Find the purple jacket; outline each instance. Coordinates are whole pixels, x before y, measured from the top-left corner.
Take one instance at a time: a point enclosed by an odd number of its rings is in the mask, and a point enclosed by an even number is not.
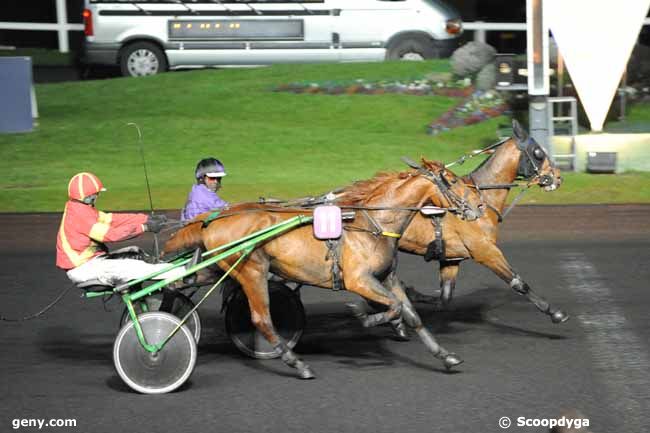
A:
[[[202,213],[212,210],[225,207],[229,204],[222,199],[215,193],[211,191],[203,184],[195,184],[190,191],[185,205],[181,212],[181,220],[184,221],[190,220]]]

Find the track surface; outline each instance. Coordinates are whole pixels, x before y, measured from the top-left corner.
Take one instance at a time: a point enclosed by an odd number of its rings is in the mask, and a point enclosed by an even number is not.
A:
[[[356,298],[350,294],[305,287],[302,292],[308,319],[306,331],[296,350],[318,375],[315,381],[299,381],[280,360],[258,361],[241,356],[226,337],[217,295],[200,308],[204,327],[197,366],[189,382],[174,394],[147,397],[130,392],[115,373],[111,356],[121,306],[113,301],[106,313],[100,300],[83,300],[74,291],[44,317],[20,324],[1,323],[0,431],[12,431],[13,419],[76,419],[77,428],[45,428],[41,431],[116,432],[433,432],[546,432],[548,427],[517,427],[517,418],[559,418],[562,413],[587,418],[594,433],[648,431],[650,402],[650,227],[649,206],[530,206],[517,208],[502,229],[502,248],[514,267],[533,288],[572,315],[567,323],[556,326],[487,270],[469,261],[463,264],[452,308],[438,313],[429,305],[417,306],[425,322],[446,348],[459,354],[466,360],[454,373],[446,373],[415,336],[410,342],[393,341],[389,328],[364,329],[345,311],[344,302]],[[54,267],[54,246],[59,214],[17,215],[0,215],[0,312],[11,317],[26,315],[49,302],[68,282],[64,274]],[[437,271],[418,257],[401,255],[399,273],[405,281],[428,293],[437,283]],[[505,431],[497,425],[503,415],[512,418],[513,425]]]

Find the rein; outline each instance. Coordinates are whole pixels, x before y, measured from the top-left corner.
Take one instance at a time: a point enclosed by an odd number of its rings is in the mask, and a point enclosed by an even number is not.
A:
[[[379,206],[364,206],[340,205],[340,209],[361,210],[375,228],[375,231],[351,226],[346,226],[345,230],[358,231],[365,231],[377,236],[383,236],[395,238],[400,238],[402,234],[383,230],[376,220],[369,215],[367,211],[380,211],[384,210],[416,212],[420,211],[426,206],[418,207],[401,207]],[[225,214],[221,214],[222,211],[227,210],[227,208],[213,212],[203,221],[200,220],[184,222],[173,222],[174,225],[179,224],[182,226],[201,222],[204,228],[217,219],[221,219],[237,215],[256,212],[275,212],[280,213],[309,212],[313,212],[313,209],[306,207],[296,209],[286,208],[281,209],[275,208],[264,208],[248,209]],[[449,211],[455,210],[455,208],[448,208]],[[282,203],[279,200],[273,203]],[[334,204],[331,200],[326,202]]]
[[[540,148],[548,160],[552,168],[553,164],[541,147],[537,144],[529,137],[525,140],[521,140],[515,135],[517,146],[521,153],[517,169],[517,176],[529,181],[525,183],[493,184],[485,184],[479,185],[473,180],[471,172],[468,176],[471,182],[468,186],[476,189],[480,195],[483,190],[505,189],[509,190],[512,188],[518,187],[523,188],[511,203],[503,214],[495,208],[487,203],[481,196],[481,200],[485,203],[487,207],[497,215],[499,224],[505,218],[532,185],[531,180],[537,178],[541,178],[539,183],[542,187],[552,182],[552,178],[546,175],[542,176],[540,169],[543,161],[536,163],[537,158],[530,154],[529,148],[535,145]],[[450,167],[457,164],[462,165],[465,161],[477,156],[493,150],[499,147],[511,139],[511,137],[507,137],[482,149],[476,150],[463,155],[458,159],[445,165],[445,167]],[[529,171],[532,166],[532,175]],[[533,152],[538,150],[534,147]]]
[[[463,155],[458,159],[452,162],[445,165],[446,168],[452,167],[452,166],[457,164],[460,165],[464,164],[465,161],[470,159],[474,157],[490,151],[500,146],[506,142],[511,138],[507,137],[485,148],[473,151],[469,153]]]

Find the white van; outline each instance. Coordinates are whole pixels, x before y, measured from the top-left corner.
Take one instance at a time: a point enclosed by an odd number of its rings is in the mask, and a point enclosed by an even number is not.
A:
[[[223,65],[260,65],[265,64],[352,61],[381,61],[387,59],[417,60],[448,56],[458,44],[462,23],[458,13],[440,0],[307,0],[303,1],[279,0],[167,0],[149,1],[85,0],[84,19],[86,40],[84,57],[87,64],[119,64],[125,76],[153,75],[171,68]]]

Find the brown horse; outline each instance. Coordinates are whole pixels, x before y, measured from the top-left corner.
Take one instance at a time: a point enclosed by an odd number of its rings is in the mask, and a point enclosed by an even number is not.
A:
[[[267,276],[270,271],[287,280],[325,288],[344,288],[388,309],[369,316],[355,307],[354,312],[366,327],[403,321],[417,332],[430,352],[450,368],[463,362],[460,358],[441,347],[426,328],[405,294],[399,280],[395,275],[397,241],[415,214],[422,206],[430,203],[440,207],[464,209],[464,218],[475,218],[475,213],[480,204],[480,196],[438,163],[423,161],[424,166],[417,171],[380,174],[369,180],[357,182],[345,189],[345,200],[336,202],[343,209],[357,210],[354,221],[345,223],[343,233],[338,242],[330,243],[315,239],[311,226],[299,227],[258,246],[230,275],[239,282],[248,300],[252,323],[271,345],[278,349],[284,362],[297,370],[299,377],[305,379],[314,377],[311,370],[281,339],[274,328],[270,315]],[[310,212],[306,209],[294,209],[256,204],[241,204],[224,211],[219,218],[203,228],[202,217],[178,231],[165,245],[165,253],[202,245],[210,249],[241,238],[260,229],[279,223],[293,216]],[[217,263],[225,271],[238,259],[236,255]]]
[[[545,299],[533,292],[527,283],[514,271],[497,245],[498,226],[512,182],[519,178],[524,179],[530,184],[536,184],[548,191],[553,191],[561,185],[560,169],[555,168],[542,147],[526,134],[517,123],[513,122],[514,137],[496,145],[496,151],[469,175],[463,178],[465,184],[478,187],[489,210],[478,220],[471,222],[463,221],[450,214],[437,221],[417,215],[406,230],[399,242],[399,250],[436,259],[440,262],[440,301],[445,305],[451,299],[461,261],[470,258],[490,269],[518,293],[525,296],[542,312],[548,315],[554,323],[565,322],[569,316],[559,309],[553,307]],[[431,302],[433,297],[425,296],[412,289],[406,289],[413,302]],[[443,244],[435,242],[436,236],[436,223],[444,245],[444,252],[438,251]]]

